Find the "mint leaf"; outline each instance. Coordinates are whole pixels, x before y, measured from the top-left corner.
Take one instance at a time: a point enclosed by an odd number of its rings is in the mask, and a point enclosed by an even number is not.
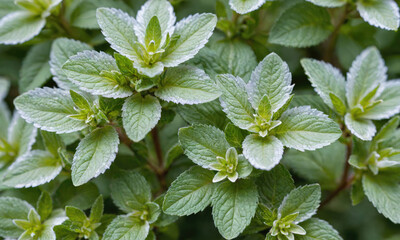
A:
[[[117,79],[105,74],[105,72],[119,72],[115,59],[109,55],[103,52],[89,51],[83,51],[69,58],[69,60],[64,64],[62,68],[69,79],[83,90],[96,95],[113,98],[124,98],[133,94],[127,82],[121,82],[120,79]],[[125,78],[122,75],[121,78]]]
[[[347,113],[344,118],[346,126],[351,132],[353,134],[362,140],[367,141],[371,140],[373,136],[374,136],[376,132],[376,128],[374,124],[371,120],[365,119],[356,119],[350,114],[352,113]]]
[[[288,66],[276,53],[271,53],[264,58],[258,65],[251,75],[251,79],[247,85],[247,90],[249,97],[249,99],[254,109],[258,109],[261,100],[266,94],[272,106],[272,111],[275,112],[283,106],[287,101],[290,97],[293,87],[291,84],[291,74]]]
[[[157,98],[150,95],[147,95],[143,98],[140,93],[136,93],[136,94],[126,99],[122,109],[122,119],[124,128],[129,138],[136,142],[142,140],[156,125],[161,117],[161,106]]]
[[[92,206],[90,213],[90,217],[89,220],[93,223],[95,223],[100,222],[103,215],[104,205],[103,198],[101,194],[95,201]]]
[[[330,108],[335,109],[331,99],[330,94],[333,94],[337,97],[344,103],[346,102],[346,85],[344,77],[338,69],[334,68],[331,64],[316,60],[312,59],[302,59],[301,64],[305,70],[306,74],[308,78],[315,90],[321,97],[324,101]]]
[[[217,22],[217,18],[214,14],[204,13],[202,14],[198,14],[192,15],[178,22],[175,27],[175,30],[171,38],[172,39],[179,36],[179,38],[173,46],[168,47],[163,54],[161,60],[166,67],[173,67],[194,57],[203,46],[205,45],[212,34]]]
[[[364,97],[373,90],[380,84],[386,81],[386,75],[387,69],[381,56],[378,50],[374,47],[370,47],[365,50],[356,58],[351,67],[347,75],[347,87],[346,85],[347,92],[346,96],[350,108],[352,108],[359,104]]]
[[[145,240],[149,232],[149,223],[145,221],[145,222],[139,220],[131,216],[117,216],[108,226],[105,232],[103,237],[104,239],[123,240],[128,240],[132,239],[139,240]]]
[[[225,114],[222,110],[219,100],[215,100],[213,101],[201,104],[191,105],[177,105],[176,111],[184,120],[192,125],[196,124],[200,124],[211,125],[217,127],[221,129],[225,126],[226,119]]]
[[[393,30],[396,31],[399,27],[400,18],[398,5],[395,1],[391,0],[384,0],[380,1],[357,1],[357,9],[364,20],[370,24],[377,27],[389,30]]]
[[[338,125],[326,115],[319,111],[311,108],[307,105],[302,107],[295,107],[283,113],[280,119],[283,123],[276,128],[276,137],[282,142],[284,146],[302,151],[307,150],[314,150],[329,145],[338,139],[342,133]]]
[[[335,7],[340,7],[346,4],[346,0],[305,0],[319,6],[332,8]]]
[[[240,77],[235,77],[229,74],[222,74],[217,76],[216,81],[222,93],[220,97],[221,104],[228,118],[237,126],[243,129],[247,129],[253,124],[254,120],[254,111],[248,99],[248,96],[246,90],[246,85]]]
[[[31,39],[40,33],[40,32],[45,25],[46,21],[39,16],[32,15],[30,12],[24,11],[17,11],[7,15],[0,20],[0,44],[16,44],[25,42]]]
[[[26,121],[34,124],[34,126],[50,132],[65,133],[69,133],[79,131],[87,127],[84,121],[77,120],[69,117],[69,115],[78,114],[74,108],[74,104],[68,93],[60,89],[52,89],[47,87],[42,89],[35,89],[21,95],[14,100],[15,107]]]
[[[47,219],[51,214],[53,210],[52,200],[50,195],[48,192],[44,191],[43,191],[40,196],[38,200],[36,208],[39,215],[42,220]]]
[[[71,57],[75,55],[79,52],[82,52],[86,50],[93,50],[90,46],[85,43],[78,41],[70,39],[64,38],[59,38],[54,41],[51,48],[50,57],[50,70],[53,76],[53,80],[56,82],[59,87],[67,90],[72,89],[76,90],[78,87],[70,81],[64,72],[62,67],[67,60]]]
[[[300,224],[302,228],[303,227],[306,232],[305,236],[300,235],[296,235],[296,239],[303,240],[312,240],[316,239],[333,240],[342,240],[342,239],[337,231],[327,222],[323,220],[316,218],[312,218]]]
[[[26,221],[29,211],[34,208],[30,204],[25,201],[12,197],[0,197],[0,236],[7,238],[17,238],[21,235],[23,231],[13,223],[13,219],[25,219]]]
[[[16,153],[16,157],[19,157],[30,151],[32,146],[35,142],[37,134],[37,129],[20,117],[20,115],[16,112],[13,117],[9,126],[8,131],[7,142],[12,145],[13,148]]]
[[[10,81],[1,77],[0,78],[0,99],[2,100],[7,96],[10,86]]]
[[[19,8],[14,2],[14,0],[5,0],[0,2],[0,18],[2,18],[8,14],[15,11],[19,10]]]
[[[65,146],[61,136],[58,135],[54,133],[43,131],[41,131],[41,136],[43,140],[43,142],[46,148],[53,156],[58,157],[58,152],[60,148],[64,150]]]
[[[270,32],[269,42],[289,47],[308,47],[317,45],[326,39],[331,33],[333,29],[330,20],[330,16],[326,9],[314,5],[310,3],[300,3],[290,7],[281,15],[273,26]]]
[[[212,211],[214,222],[220,233],[224,238],[229,239],[235,238],[250,224],[251,220],[255,214],[258,202],[258,195],[256,186],[251,180],[240,180],[234,183],[226,181],[218,185],[213,196],[212,204],[213,208]]]
[[[378,211],[393,222],[396,223],[400,223],[400,218],[399,214],[400,204],[398,200],[400,196],[400,186],[398,183],[398,177],[391,175],[377,175],[365,174],[362,179],[362,183],[364,191],[370,202],[376,207]]]
[[[114,128],[110,126],[104,126],[106,127],[98,128],[87,135],[85,137],[79,144],[73,159],[72,170],[71,174],[73,183],[75,186],[79,186],[85,183],[103,173],[108,169],[115,158],[118,149],[119,139],[118,134]]]
[[[65,210],[66,214],[66,215],[70,220],[74,222],[78,222],[83,223],[87,218],[85,213],[81,210],[75,207],[70,206],[66,206]]]
[[[217,163],[217,157],[225,157],[226,152],[230,146],[225,139],[224,133],[220,130],[214,127],[205,125],[195,125],[190,127],[180,128],[178,134],[180,143],[183,149],[185,154],[195,163],[204,168],[211,169],[211,165]]]
[[[266,1],[267,0],[230,0],[229,3],[229,4],[233,10],[240,14],[245,14],[253,11],[261,7]],[[271,0],[270,0],[268,1],[273,1]]]
[[[163,206],[163,210],[166,214],[182,216],[194,214],[204,210],[211,202],[213,193],[215,188],[212,181],[214,176],[213,172],[197,166],[194,166],[180,175],[171,185],[164,199]]]
[[[169,69],[165,75],[161,80],[159,87],[155,93],[156,96],[166,101],[169,101],[180,104],[196,104],[208,102],[213,100],[217,98],[220,94],[216,88],[215,84],[205,72],[201,69],[190,66],[184,66],[180,67]]]
[[[17,188],[28,187],[35,187],[43,184],[48,182],[52,180],[62,171],[61,159],[55,159],[53,155],[45,151],[39,150],[34,150],[27,154],[21,157],[20,161],[16,162],[7,172],[3,179],[3,184],[13,187]]]
[[[269,170],[278,164],[282,157],[283,153],[283,146],[281,142],[276,137],[272,136],[262,137],[258,135],[252,134],[247,136],[243,142],[243,153],[244,155],[254,167],[260,169],[265,170]]]
[[[127,213],[131,213],[132,211],[136,211],[140,210],[145,204],[151,200],[151,189],[145,178],[141,175],[135,172],[131,171],[129,172],[122,172],[119,176],[112,180],[111,185],[111,196],[115,204],[123,211]]]
[[[319,205],[321,196],[321,190],[319,184],[314,184],[312,185],[308,185],[301,187],[299,187],[291,191],[283,200],[278,210],[278,215],[279,213],[283,217],[287,216],[291,214],[298,213],[294,223],[302,222],[308,219],[315,214]]]
[[[50,42],[46,42],[41,44],[36,45],[30,49],[22,64],[20,74],[20,80],[18,81],[19,87],[20,92],[25,92],[29,90],[34,89],[43,85],[51,76],[49,62],[50,46],[51,46]]]
[[[99,195],[99,191],[97,187],[94,183],[90,182],[86,184],[76,187],[73,185],[71,180],[66,180],[59,186],[55,194],[55,202],[59,203],[62,206],[73,206],[85,210],[89,208],[93,203]]]

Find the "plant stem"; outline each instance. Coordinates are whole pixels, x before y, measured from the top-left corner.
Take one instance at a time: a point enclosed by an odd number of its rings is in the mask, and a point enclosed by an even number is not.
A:
[[[152,129],[151,134],[153,141],[157,157],[158,163],[157,169],[159,170],[155,173],[157,173],[157,177],[159,181],[161,187],[160,191],[157,195],[161,194],[162,193],[167,189],[166,176],[167,171],[165,169],[164,164],[162,151],[160,142],[159,133],[157,127],[156,127]]]

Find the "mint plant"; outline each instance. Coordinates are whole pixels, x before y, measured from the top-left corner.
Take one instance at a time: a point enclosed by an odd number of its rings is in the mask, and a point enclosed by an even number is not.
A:
[[[183,1],[173,0],[1,0],[0,5],[0,238],[28,240],[131,240],[231,239],[244,240],[305,240],[312,239],[335,240],[394,240],[400,237],[396,224],[400,224],[400,157],[400,95],[398,45],[399,9],[397,0],[294,0],[290,1],[252,0]]]

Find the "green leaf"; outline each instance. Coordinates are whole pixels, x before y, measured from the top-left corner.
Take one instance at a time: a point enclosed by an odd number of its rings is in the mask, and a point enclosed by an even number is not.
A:
[[[141,175],[135,172],[131,171],[129,172],[122,172],[119,176],[112,180],[111,185],[111,195],[114,202],[121,210],[127,213],[131,213],[132,211],[136,211],[140,210],[145,204],[151,200],[151,189],[145,178]]]
[[[283,162],[296,172],[301,177],[310,181],[320,183],[322,187],[332,189],[336,187],[341,177],[345,160],[345,145],[337,141],[326,147],[313,151],[300,152],[291,148],[284,156]]]
[[[67,90],[71,89],[75,90],[79,88],[69,80],[63,70],[62,67],[67,60],[71,57],[75,55],[79,52],[82,52],[86,50],[93,50],[90,46],[85,43],[78,41],[70,39],[64,38],[59,38],[53,42],[51,49],[50,56],[50,70],[53,76],[54,75],[53,79],[59,87]]]
[[[307,1],[319,6],[324,7],[334,8],[335,7],[340,7],[346,4],[346,0],[307,0]]]
[[[11,121],[8,131],[7,142],[12,145],[13,149],[17,152],[16,158],[22,156],[30,151],[32,146],[35,142],[37,134],[37,129],[33,125],[28,123],[23,119],[22,119],[18,113],[15,113]]]
[[[202,70],[198,68],[190,66],[183,66],[180,67],[169,69],[161,81],[159,87],[155,92],[155,95],[163,100],[173,102],[179,104],[197,104],[202,103],[209,102],[219,97],[220,93],[214,83],[206,73]]]
[[[211,202],[213,193],[215,188],[212,181],[214,176],[213,172],[197,166],[194,166],[180,175],[171,185],[164,199],[163,206],[163,210],[166,214],[182,216],[194,214],[204,210]]]
[[[58,188],[55,195],[55,201],[58,206],[73,206],[85,210],[89,208],[93,203],[96,199],[99,194],[99,191],[97,187],[94,183],[90,182],[86,184],[76,187],[73,185],[71,180],[67,180],[62,183]]]
[[[103,239],[124,240],[133,240],[131,239],[140,240],[145,240],[149,232],[149,223],[141,221],[140,220],[130,216],[118,216],[113,220],[107,228],[104,234]]]
[[[40,196],[37,203],[37,207],[36,208],[41,220],[43,221],[44,220],[48,218],[51,214],[53,210],[52,200],[50,195],[48,192],[44,191],[43,191]]]
[[[3,179],[3,184],[16,188],[29,187],[35,187],[43,184],[48,182],[52,180],[62,171],[61,159],[55,159],[53,155],[45,151],[39,150],[34,150],[27,154],[21,157],[20,161],[16,162],[7,172]]]
[[[40,32],[45,25],[46,21],[39,16],[32,15],[29,11],[17,11],[7,15],[0,20],[0,44],[7,44],[13,45],[25,42],[31,39],[40,33]]]
[[[41,135],[45,146],[48,151],[55,157],[59,157],[58,152],[60,148],[63,149],[65,148],[64,142],[60,136],[54,133],[43,131],[41,131]]]
[[[400,189],[399,180],[397,176],[389,175],[378,175],[364,174],[362,181],[364,191],[370,202],[376,207],[378,211],[393,222],[396,223],[400,223],[400,215],[398,214],[400,210],[400,203],[398,200],[400,197]]]
[[[316,239],[333,240],[342,240],[342,237],[340,237],[339,233],[327,222],[323,220],[315,218],[311,218],[301,224],[301,228],[302,226],[306,232],[306,235],[302,236],[303,235],[296,235],[296,239],[303,240],[312,240]]]
[[[12,197],[1,197],[0,200],[0,236],[7,238],[17,238],[21,235],[23,231],[13,223],[13,219],[25,219],[26,221],[29,211],[34,208],[30,204],[25,201]]]
[[[252,134],[247,136],[243,142],[243,153],[244,155],[254,167],[260,169],[265,170],[269,170],[278,164],[282,157],[283,153],[283,146],[281,142],[276,137],[272,136],[262,137],[258,135]]]
[[[240,14],[245,14],[253,11],[261,7],[266,1],[267,0],[230,0],[229,3],[230,7],[235,11]],[[273,0],[269,0],[267,1],[271,1]]]
[[[191,105],[177,105],[176,111],[184,120],[192,125],[196,124],[200,124],[211,125],[223,129],[225,125],[226,121],[225,113],[222,110],[219,100],[215,100],[213,101],[201,104]]]
[[[247,85],[247,90],[249,97],[249,99],[254,109],[257,109],[263,96],[267,95],[269,99],[272,106],[272,111],[275,112],[283,106],[287,101],[290,97],[293,87],[291,84],[291,74],[288,66],[276,53],[271,53],[264,58],[258,65],[251,75],[251,79]]]
[[[85,137],[79,144],[73,159],[72,170],[71,174],[73,183],[75,186],[79,186],[85,183],[103,173],[108,169],[115,158],[118,149],[119,139],[118,134],[114,128],[110,126],[105,126],[105,127],[96,129]]]
[[[51,76],[49,63],[49,58],[51,43],[46,41],[45,43],[39,44],[32,47],[29,51],[22,64],[20,74],[20,80],[18,81],[19,87],[20,92],[25,92],[42,86]]]
[[[399,20],[400,18],[398,5],[395,1],[391,0],[371,1],[367,1],[363,0],[357,2],[357,9],[363,19],[371,25],[388,30],[392,30],[396,31],[399,27]]]
[[[294,223],[302,222],[308,219],[315,214],[319,206],[321,195],[321,190],[319,184],[315,184],[311,185],[307,185],[302,187],[299,187],[293,190],[285,197],[280,206],[278,210],[278,214],[281,214],[282,217],[284,217],[294,213],[298,213]]]
[[[160,23],[157,17],[158,16],[153,16],[150,20],[146,28],[146,32],[144,40],[145,46],[150,47],[151,44],[152,46],[152,50],[157,50],[161,43],[162,34],[161,31]]]
[[[228,123],[225,128],[224,130],[225,136],[226,139],[231,146],[237,147],[241,147],[244,140],[247,134],[247,132],[241,129],[230,123]]]
[[[342,116],[344,116],[346,113],[347,109],[345,103],[338,97],[332,93],[329,94],[330,98],[331,102],[332,102],[333,108],[336,112]]]
[[[400,111],[400,98],[399,94],[400,86],[400,80],[392,80],[394,81],[389,81],[382,84],[383,90],[378,99],[384,101],[379,104],[371,108],[367,109],[364,113],[360,114],[360,117],[363,118],[375,120],[386,119],[393,116],[394,114],[398,114]]]
[[[220,233],[224,238],[229,239],[235,238],[250,224],[251,220],[255,214],[258,202],[258,195],[256,186],[251,180],[240,180],[234,183],[226,181],[218,185],[213,196],[212,204],[213,208],[212,211],[214,222]]]
[[[253,124],[254,120],[254,111],[248,99],[248,96],[246,92],[246,85],[240,77],[235,77],[229,74],[223,74],[217,76],[216,81],[222,93],[220,97],[221,104],[228,118],[237,126],[243,129],[247,129]]]
[[[8,129],[10,122],[10,115],[11,115],[9,110],[5,103],[0,100],[0,124],[4,127],[0,128],[0,138],[2,138],[6,139],[8,134]]]
[[[19,8],[14,2],[14,0],[5,0],[0,2],[0,18],[2,18],[8,14],[15,11],[19,10]]]
[[[211,169],[211,165],[217,163],[217,157],[225,157],[226,152],[230,146],[225,139],[224,133],[220,130],[214,127],[205,125],[195,125],[190,127],[180,128],[178,134],[180,143],[183,149],[185,154],[195,163],[204,168]]]
[[[147,95],[143,98],[140,93],[136,93],[136,94],[126,99],[122,109],[122,115],[123,125],[126,132],[129,138],[136,142],[142,140],[156,125],[161,117],[161,106],[157,98],[150,95]]]
[[[95,223],[100,222],[103,215],[104,205],[103,198],[101,194],[94,202],[90,212],[90,222]]]
[[[351,132],[353,134],[362,140],[367,141],[371,140],[373,136],[374,136],[376,132],[376,128],[374,124],[371,120],[365,119],[356,119],[349,113],[347,113],[344,118],[346,126]]]
[[[330,16],[326,9],[314,5],[310,3],[300,3],[290,7],[281,15],[273,26],[270,32],[269,42],[289,47],[308,47],[317,45],[326,39],[332,32],[333,28],[330,21]]]
[[[84,123],[86,122],[67,117],[70,115],[77,114],[76,110],[74,108],[74,104],[68,93],[60,89],[42,88],[44,89],[38,89],[32,90],[17,97],[14,101],[15,107],[26,121],[31,122],[37,127],[47,131],[61,133],[69,133],[82,130],[88,126]]]
[[[91,107],[87,99],[83,96],[76,92],[72,90],[70,90],[70,95],[74,103],[79,109],[84,110],[91,110]]]
[[[346,103],[346,86],[345,79],[341,72],[330,64],[322,61],[318,61],[313,59],[302,59],[301,64],[303,67],[308,78],[315,90],[321,97],[324,101],[330,108],[335,109],[331,99],[330,94],[332,94],[341,100],[342,103]]]
[[[64,64],[62,68],[69,79],[83,90],[93,94],[111,98],[124,98],[132,95],[132,91],[128,84],[122,83],[114,77],[105,74],[105,72],[119,72],[115,59],[109,55],[103,52],[89,51],[83,51],[69,58],[69,60]]]
[[[260,196],[260,202],[264,204],[268,207],[272,209],[277,209],[285,197],[289,192],[295,188],[294,182],[288,170],[282,165],[278,165],[270,170],[263,173],[257,180],[258,191]]]
[[[78,222],[82,223],[86,220],[87,220],[86,214],[81,210],[78,208],[70,206],[66,206],[65,210],[66,214],[66,215],[70,220],[74,222]]]
[[[0,77],[0,100],[3,100],[8,94],[9,89],[11,84],[10,85],[10,81],[4,78]]]
[[[126,13],[120,10],[112,8],[98,8],[96,14],[98,23],[106,40],[111,44],[111,48],[123,55],[134,61],[139,63],[142,62],[141,56],[136,52],[135,47],[137,40],[134,29],[134,26],[136,22],[134,18],[131,17]]]
[[[361,102],[362,99],[379,85],[386,81],[386,75],[387,69],[381,56],[378,50],[374,47],[370,47],[365,50],[356,58],[351,67],[347,75],[347,87],[346,85],[347,92],[346,96],[350,108],[352,108]]]
[[[182,20],[176,24],[174,32],[170,39],[180,36],[176,43],[172,46],[168,47],[163,54],[161,60],[166,67],[173,67],[194,57],[198,52],[207,42],[209,38],[212,34],[217,22],[217,18],[214,14],[207,13],[199,14],[192,15]]]
[[[294,95],[292,102],[290,104],[290,108],[304,106],[309,106],[314,109],[316,109],[324,113],[332,118],[334,118],[335,114],[336,113],[330,109],[323,101],[322,98],[314,94],[296,94],[298,95]]]
[[[342,133],[338,125],[326,115],[319,111],[311,108],[307,105],[302,107],[296,107],[284,112],[279,120],[283,123],[276,128],[276,137],[282,142],[284,146],[302,151],[307,150],[314,150],[329,145],[338,139]]]

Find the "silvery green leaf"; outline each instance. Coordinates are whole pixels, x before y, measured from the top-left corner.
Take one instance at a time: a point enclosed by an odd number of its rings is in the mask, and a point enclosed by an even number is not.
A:
[[[309,106],[313,109],[319,110],[332,118],[334,118],[335,114],[335,112],[325,104],[321,97],[315,94],[297,94],[295,95],[294,95],[293,99],[290,104],[290,108],[297,107],[305,106]]]
[[[148,94],[143,98],[139,92],[134,95],[126,99],[122,109],[122,119],[124,128],[126,131],[129,138],[136,142],[142,140],[156,125],[161,117],[161,106],[157,98]]]
[[[7,15],[0,20],[0,44],[8,44],[12,45],[25,42],[31,39],[35,36],[39,34],[43,27],[45,26],[46,20],[38,16],[33,16],[30,12],[24,11],[17,11]]]
[[[324,101],[330,108],[334,109],[330,95],[332,93],[340,99],[344,103],[346,103],[346,86],[345,79],[341,72],[330,64],[322,61],[318,61],[313,59],[302,59],[301,63],[309,80],[314,88],[314,89],[321,97]]]
[[[67,90],[71,89],[75,90],[79,88],[69,80],[63,70],[62,67],[67,60],[78,53],[87,50],[92,50],[92,47],[91,47],[85,43],[76,40],[64,38],[59,38],[53,42],[51,49],[50,56],[50,71],[54,76],[53,80],[56,82],[59,87]]]
[[[226,113],[228,118],[237,126],[243,129],[247,129],[253,124],[254,120],[254,111],[248,99],[248,96],[246,90],[246,85],[240,77],[235,77],[229,74],[222,74],[217,76],[216,81],[222,94],[220,97],[221,104],[225,113]]]
[[[30,204],[25,201],[12,197],[1,197],[0,200],[0,236],[7,238],[17,238],[24,232],[13,223],[13,219],[25,219],[26,221],[29,211],[34,208]]]
[[[386,81],[387,75],[386,76],[387,69],[381,56],[377,48],[371,47],[363,51],[354,61],[347,75],[347,87],[346,85],[347,93],[346,95],[348,104],[352,108],[356,105],[369,93],[373,90],[380,84]]]
[[[198,14],[192,15],[182,20],[177,23],[175,28],[174,33],[171,37],[172,38],[179,36],[179,38],[176,43],[171,47],[167,48],[163,54],[161,60],[166,67],[173,67],[178,65],[194,57],[198,52],[205,45],[212,34],[217,22],[217,18],[214,14],[206,13]]]
[[[25,92],[29,90],[34,89],[43,85],[51,76],[49,62],[49,58],[51,43],[46,41],[45,43],[39,44],[32,47],[29,51],[22,64],[20,74],[20,78],[18,82],[20,92]]]
[[[131,171],[127,172],[121,172],[116,178],[112,180],[111,185],[111,196],[115,204],[123,211],[127,213],[137,210],[142,210],[141,207],[151,200],[151,188],[144,177],[136,172]]]
[[[219,97],[220,94],[215,84],[205,72],[201,69],[195,67],[189,66],[182,66],[170,69],[169,69],[165,75],[161,80],[159,87],[155,92],[155,95],[163,100],[172,102],[180,104],[197,104],[202,103],[209,102]]]
[[[368,198],[381,214],[388,218],[395,223],[400,223],[400,217],[399,213],[400,209],[400,203],[398,200],[400,197],[400,186],[398,183],[398,177],[389,175],[388,176],[382,175],[377,175],[364,174],[362,180],[363,187],[365,193]]]
[[[17,150],[17,157],[21,156],[30,151],[32,146],[35,141],[37,133],[37,129],[33,125],[28,123],[18,115],[17,111],[13,117],[11,121],[10,125],[8,129],[7,139],[9,144],[13,145],[13,148]]]
[[[204,169],[198,166],[194,166],[180,175],[171,185],[164,199],[163,206],[163,210],[166,214],[182,216],[194,214],[204,210],[211,202],[215,187],[212,180],[215,174],[214,172]]]
[[[324,7],[334,8],[335,7],[340,7],[346,4],[346,0],[307,0],[307,1],[319,6]]]
[[[267,0],[230,0],[229,3],[230,7],[235,11],[240,14],[245,14],[253,11],[256,10],[262,6],[266,1]],[[272,0],[268,0],[270,1]]]
[[[0,18],[2,18],[8,14],[15,11],[20,10],[18,6],[14,3],[14,0],[4,0],[0,2]]]
[[[98,128],[87,135],[85,137],[79,144],[75,153],[71,170],[72,181],[75,186],[79,186],[98,176],[106,171],[114,160],[118,149],[119,139],[118,134],[114,128],[110,126],[106,126],[101,128]]]
[[[367,141],[371,140],[373,136],[374,136],[376,132],[376,128],[374,124],[371,120],[365,119],[356,119],[349,113],[347,113],[344,118],[346,126],[351,132],[353,134],[362,140]]]
[[[376,120],[385,119],[389,118],[395,114],[399,113],[400,109],[400,93],[399,95],[400,87],[400,80],[392,80],[394,81],[389,81],[382,84],[383,90],[378,99],[383,101],[383,102],[369,109],[364,113],[361,114],[360,117],[368,119]]]
[[[218,229],[221,235],[226,239],[232,239],[237,237],[250,223],[255,214],[258,202],[258,195],[256,185],[250,180],[239,180],[234,183],[226,181],[218,185],[213,195],[212,206],[212,213],[215,225]]]
[[[295,107],[284,112],[279,120],[283,123],[273,130],[275,130],[276,137],[282,142],[284,146],[302,151],[307,150],[314,150],[329,145],[338,139],[342,133],[337,123],[336,123],[326,115],[319,111],[306,106],[302,107]]]
[[[224,132],[217,128],[212,126],[202,125],[195,125],[190,127],[180,128],[178,134],[180,143],[183,149],[185,154],[195,163],[203,167],[204,168],[211,169],[211,165],[217,163],[217,157],[225,157],[226,152],[230,146],[229,145],[225,138]]]
[[[61,160],[56,158],[50,153],[45,151],[39,150],[34,150],[29,153],[21,157],[19,161],[14,163],[9,169],[3,179],[3,184],[13,187],[17,188],[28,187],[35,187],[51,181],[60,173],[62,169]]]
[[[200,124],[211,125],[217,127],[221,129],[224,127],[227,120],[225,115],[220,104],[219,100],[215,100],[213,101],[201,104],[189,105],[177,105],[176,110],[181,117],[187,122],[191,124]]]
[[[400,16],[399,13],[399,8],[397,4],[394,0],[382,0],[378,1],[357,1],[357,9],[364,20],[370,24],[377,27],[389,30],[394,30],[396,31],[399,27]]]
[[[85,210],[89,208],[93,203],[99,195],[99,191],[97,187],[94,183],[90,182],[81,186],[75,187],[70,179],[69,179],[61,183],[55,193],[55,198],[56,202],[60,204],[60,206],[73,206]]]
[[[321,195],[321,190],[319,184],[314,184],[296,188],[291,191],[283,200],[278,210],[278,214],[279,214],[283,217],[287,216],[294,213],[298,213],[294,223],[302,222],[308,219],[315,214],[319,206]]]
[[[312,240],[316,239],[333,240],[342,240],[342,238],[336,230],[327,222],[323,220],[315,218],[311,218],[301,224],[301,228],[302,226],[306,232],[306,234],[304,235],[296,235],[296,239],[303,240]]]
[[[60,89],[55,89],[44,87],[46,88],[32,90],[17,97],[14,101],[15,106],[22,117],[29,123],[33,123],[35,127],[40,128],[47,131],[61,133],[69,133],[79,131],[87,127],[84,121],[82,121],[70,118],[69,115],[78,114],[74,108],[74,104],[70,96],[67,92]]]
[[[137,53],[134,46],[137,42],[137,38],[134,31],[134,27],[136,20],[132,17],[131,17],[126,13],[120,10],[112,8],[97,8],[97,20],[99,25],[106,40],[110,43],[112,48],[116,51],[125,56],[138,63],[142,62],[141,56]]]
[[[10,86],[10,81],[4,78],[0,77],[0,100],[3,100],[8,94],[8,93]]]
[[[264,95],[268,97],[272,106],[272,111],[275,112],[283,106],[290,97],[293,87],[291,84],[291,74],[288,66],[276,53],[271,53],[264,58],[258,65],[251,75],[251,79],[247,85],[247,90],[249,97],[249,99],[254,109],[258,108],[260,102]]]
[[[131,216],[123,215],[121,216],[117,216],[108,226],[104,234],[103,239],[124,240],[133,240],[131,239],[140,240],[145,240],[149,232],[150,227],[148,221],[142,221],[138,219]]]
[[[330,19],[330,16],[326,9],[305,2],[294,5],[287,9],[278,19],[273,26],[270,32],[269,42],[289,47],[308,47],[317,45],[326,39],[331,33],[333,29]]]
[[[323,188],[335,188],[340,180],[342,175],[345,158],[345,145],[337,141],[326,147],[313,151],[300,152],[293,149],[288,150],[283,157],[283,162],[301,177],[310,181],[320,183]]]
[[[255,168],[266,170],[270,170],[271,169],[278,164],[282,157],[283,151],[283,146],[281,142],[276,137],[272,136],[262,137],[255,134],[251,134],[246,137],[242,144],[243,146],[243,154]]]
[[[135,33],[138,39],[141,44],[145,45],[145,40],[146,29],[152,17],[155,16],[158,18],[160,24],[161,30],[161,37],[162,35],[161,46],[164,43],[167,35],[172,36],[174,30],[174,26],[176,19],[173,7],[169,1],[165,0],[149,0],[144,4],[138,12],[136,18],[136,23],[134,26]]]
[[[111,98],[124,98],[132,95],[132,91],[128,84],[122,86],[116,79],[103,75],[103,71],[109,71],[107,72],[115,71],[119,72],[115,59],[111,56],[103,52],[89,51],[83,51],[69,58],[69,60],[64,64],[62,68],[69,79],[81,89],[95,95],[99,95]]]
[[[8,127],[10,123],[10,115],[11,115],[9,110],[5,103],[3,103],[0,99],[0,123],[2,127],[1,129],[0,127],[0,138],[2,138],[6,139],[7,137]]]

